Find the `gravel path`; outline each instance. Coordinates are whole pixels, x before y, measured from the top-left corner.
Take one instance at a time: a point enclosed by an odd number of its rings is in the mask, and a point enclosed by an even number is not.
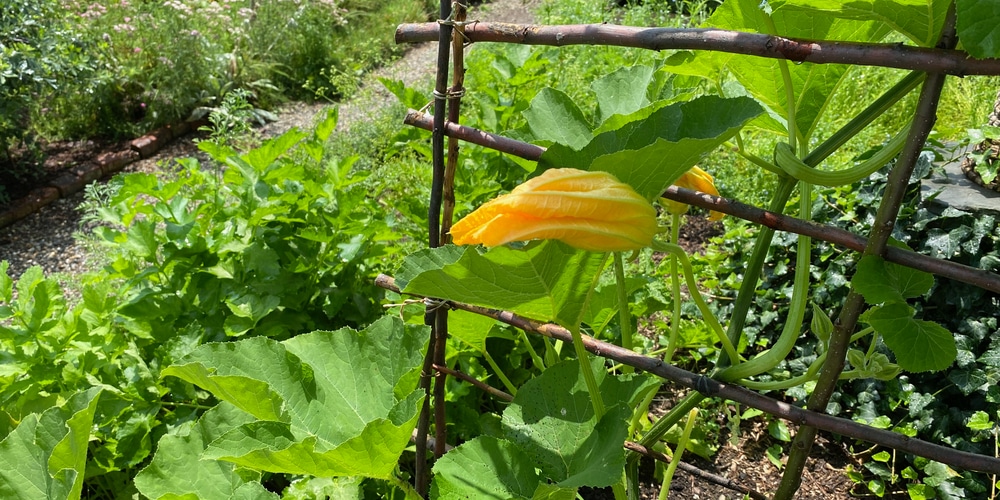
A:
[[[76,208],[84,200],[82,192],[68,198],[60,199],[32,215],[10,226],[0,229],[0,260],[10,261],[9,275],[17,277],[31,266],[40,265],[48,274],[57,273],[77,274],[88,269],[87,251],[76,242],[73,234],[81,229],[80,214]],[[338,130],[343,131],[349,129],[351,124],[365,120],[371,112],[382,108],[382,103],[394,101],[395,97],[378,82],[377,77],[401,80],[409,86],[432,82],[435,69],[436,43],[426,43],[410,48],[403,57],[392,64],[374,71],[354,98],[340,104]],[[471,9],[469,19],[518,23],[533,23],[533,12],[544,0],[496,0]],[[267,137],[278,135],[293,127],[308,129],[314,124],[316,115],[330,104],[293,102],[277,110],[278,120],[261,128],[262,136]],[[156,172],[172,159],[201,154],[192,141],[200,136],[191,134],[168,145],[153,157],[138,161],[126,167],[125,172]]]

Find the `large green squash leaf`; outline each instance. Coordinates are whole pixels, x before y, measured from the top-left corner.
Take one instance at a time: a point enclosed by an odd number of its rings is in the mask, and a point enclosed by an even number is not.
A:
[[[963,48],[975,58],[992,58],[1000,56],[1000,25],[997,21],[1000,16],[1000,3],[993,0],[957,0],[957,27],[959,40]],[[935,3],[947,5],[947,1],[939,0]]]
[[[648,93],[654,72],[652,67],[642,65],[638,65],[619,69],[594,81],[590,86],[597,98],[597,113],[596,124],[600,125],[613,115],[628,115],[645,107],[651,103]],[[564,141],[556,141],[569,145],[574,145]]]
[[[787,117],[787,96],[777,60],[727,53],[702,51],[694,54],[687,52],[677,53],[669,59],[670,69],[678,73],[705,77],[719,83],[727,71],[755,98],[768,108],[769,112],[780,117]],[[778,35],[785,37],[869,42],[881,40],[889,31],[889,26],[884,23],[841,18],[824,11],[807,9],[799,5],[776,2],[772,16]],[[847,81],[848,65],[802,63],[788,65],[795,94],[796,125],[800,137],[811,137],[824,110],[840,85]],[[729,0],[719,7],[705,24],[712,27],[742,31],[765,33],[769,30],[758,0]],[[777,122],[767,121],[771,126]]]
[[[253,416],[224,401],[208,411],[197,421],[180,426],[159,440],[156,453],[151,463],[136,476],[135,485],[141,494],[153,500],[182,498],[195,500],[205,498],[260,500],[277,499],[277,495],[269,492],[257,481],[246,479],[247,471],[239,471],[235,463],[199,459],[206,445],[228,430],[254,421]]]
[[[625,457],[622,445],[627,436],[627,421],[639,399],[648,391],[657,386],[658,381],[648,376],[607,377],[602,359],[593,359],[602,397],[608,406],[607,414],[597,420],[578,362],[572,359],[552,366],[520,388],[511,405],[504,411],[502,419],[505,437],[526,453],[547,478],[564,488],[584,486],[606,487],[620,480]]]
[[[549,88],[544,88],[535,96],[526,110],[522,112],[531,131],[538,140],[557,142],[579,148],[587,144],[592,138],[590,125],[585,118],[582,112],[571,98],[560,90]]]
[[[0,499],[79,499],[81,495],[90,432],[101,389],[92,388],[71,396],[67,402],[61,406],[51,408],[39,414],[29,414],[0,444]]]
[[[657,197],[705,154],[731,137],[750,120],[762,112],[760,106],[748,97],[725,99],[714,96],[704,96],[691,101],[674,104],[658,109],[644,119],[628,122],[618,129],[599,134],[579,151],[563,144],[552,144],[541,157],[539,165],[544,168],[563,167],[607,171],[631,186],[641,195],[650,200]]]
[[[164,375],[176,376],[210,391],[217,397],[256,417],[253,421],[228,430],[207,446],[202,458],[225,460],[245,467],[267,471],[323,476],[357,475],[384,479],[391,476],[397,460],[409,441],[423,396],[417,389],[419,370],[428,334],[426,327],[404,326],[400,319],[387,315],[361,332],[345,329],[334,332],[321,331],[299,336],[280,343],[264,338],[255,338],[226,344],[208,344],[197,349],[184,359],[164,370]],[[359,366],[369,367],[362,373]]]
[[[915,44],[926,47],[934,46],[940,36],[949,3],[947,0],[786,0],[785,4],[806,10],[814,10],[827,12],[845,18],[883,23],[912,40]],[[994,3],[989,0],[985,0],[980,3]]]
[[[543,480],[535,470],[535,465],[529,456],[508,441],[486,436],[481,436],[452,450],[437,461],[433,469],[434,477],[431,489],[431,498],[445,500],[474,498],[531,499]]]
[[[604,255],[577,250],[556,240],[529,243],[523,250],[500,246],[483,253],[474,247],[467,247],[458,260],[449,264],[437,265],[449,259],[429,259],[425,255],[407,269],[415,270],[416,266],[425,266],[407,282],[404,292],[510,311],[531,318],[544,321],[553,320],[568,328],[576,328],[579,324],[596,276],[603,266]],[[442,246],[434,251],[451,254],[452,250]]]

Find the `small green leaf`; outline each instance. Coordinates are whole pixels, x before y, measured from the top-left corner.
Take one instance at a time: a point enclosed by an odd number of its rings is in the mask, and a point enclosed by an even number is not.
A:
[[[562,91],[548,87],[541,90],[531,102],[530,106],[523,113],[531,131],[537,140],[557,142],[578,150],[584,147],[592,139],[591,126],[573,100]]]
[[[783,447],[779,444],[775,444],[766,449],[766,457],[778,470],[782,470],[784,468],[784,464],[782,461],[783,451]]]
[[[554,320],[566,328],[574,328],[578,326],[589,297],[594,278],[603,266],[604,255],[581,251],[555,240],[531,243],[522,249],[496,247],[481,255],[476,247],[467,247],[458,261],[438,267],[436,263],[425,268],[411,279],[403,292],[511,311],[533,319],[546,321]]]
[[[988,414],[983,411],[976,411],[970,418],[966,425],[970,430],[979,431],[989,430],[993,428],[995,424],[991,422]]]
[[[880,415],[871,421],[870,425],[873,427],[879,429],[887,429],[891,427],[892,423],[891,419],[888,416]]]
[[[879,498],[883,497],[885,493],[885,487],[884,483],[881,479],[877,478],[868,482],[868,489]]]
[[[957,357],[957,349],[954,337],[951,332],[936,323],[914,319],[914,310],[903,303],[891,303],[877,308],[867,316],[867,321],[882,336],[885,343],[893,352],[900,367],[910,372],[939,371],[949,367]]]
[[[872,456],[872,459],[884,463],[888,462],[891,458],[891,454],[884,450],[879,452]]]
[[[810,324],[810,329],[824,344],[828,343],[834,327],[832,320],[829,317],[816,303],[812,303],[813,315]]]
[[[887,302],[902,302],[909,298],[917,297],[926,293],[934,283],[933,275],[928,273],[889,262],[878,256],[869,255],[863,257],[858,264],[856,273],[852,281],[852,286],[865,297],[866,302],[870,304],[879,304]]]
[[[774,419],[769,422],[768,427],[768,431],[772,438],[785,442],[791,442],[791,436],[786,423],[780,419]]]
[[[907,492],[910,500],[927,500],[936,498],[936,493],[934,489],[925,484],[913,483],[907,483]],[[916,477],[912,478],[916,480]]]

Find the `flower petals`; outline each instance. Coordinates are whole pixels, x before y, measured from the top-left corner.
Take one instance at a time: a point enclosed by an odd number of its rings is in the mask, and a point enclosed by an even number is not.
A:
[[[455,224],[451,230],[454,244],[483,244],[487,246],[496,246],[511,242],[535,239],[557,239],[577,248],[598,252],[635,250],[649,245],[658,229],[655,209],[629,186],[620,182],[611,174],[604,172],[591,172],[565,168],[549,170],[517,187],[509,194],[501,196],[485,204]]]

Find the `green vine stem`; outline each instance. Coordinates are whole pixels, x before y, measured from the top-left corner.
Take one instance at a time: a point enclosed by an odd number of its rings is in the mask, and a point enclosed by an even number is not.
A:
[[[389,476],[389,482],[395,487],[404,493],[406,500],[422,500],[421,496],[414,487],[409,484],[408,482],[401,479],[394,474]]]
[[[670,259],[671,289],[673,302],[668,343],[663,358],[665,363],[670,363],[675,352],[679,335],[679,328],[681,312],[680,279],[678,272],[678,260],[671,254]],[[681,218],[680,214],[672,214],[671,223],[670,243],[676,245],[679,240],[679,231],[681,222]]]
[[[754,299],[757,286],[769,249],[775,230],[764,226],[757,235],[750,258],[746,265],[743,282],[738,293],[728,327],[727,334],[729,341],[735,344],[739,342],[746,322],[746,318]],[[797,182],[789,176],[781,179],[769,206],[769,211],[777,213],[783,213],[787,201]],[[730,365],[735,358],[724,352],[720,354],[716,364],[716,368],[722,368]]]
[[[933,126],[945,78],[944,74],[933,74],[928,76],[922,88],[910,134],[899,160],[890,173],[885,191],[876,216],[864,255],[883,255],[892,231],[910,178],[919,158],[923,146]],[[824,412],[835,389],[844,365],[851,335],[864,306],[864,298],[852,288],[836,322],[831,338],[826,362],[807,404],[808,410]],[[801,482],[801,475],[817,432],[816,427],[802,426],[795,437],[783,477],[775,496],[776,500],[792,499]],[[957,42],[955,35],[955,4],[951,2],[938,48],[952,49]]]
[[[661,489],[659,493],[659,500],[664,500],[668,497],[673,476],[686,448],[698,414],[698,408],[693,408],[688,414],[688,418],[683,430],[682,435],[676,447],[673,455],[665,473]]]
[[[794,152],[796,148],[798,134],[796,120],[796,102],[794,88],[786,59],[779,59],[778,64],[782,79],[786,97],[786,116],[788,135],[788,143]],[[769,8],[765,9],[761,8],[761,13],[765,24],[768,30],[768,34],[778,36],[777,29],[771,16]],[[805,138],[803,138],[803,147],[805,144]]]
[[[628,305],[628,296],[625,279],[623,258],[621,252],[615,252],[613,255],[613,264],[616,283],[621,340],[622,347],[629,350],[633,350],[633,333],[632,329],[631,316]],[[633,373],[635,369],[629,366],[623,367],[623,373]]]
[[[533,362],[538,369],[542,371],[546,370],[546,364],[531,344],[526,332],[520,330],[520,334],[526,346],[530,356]]]
[[[783,329],[777,340],[771,348],[751,360],[723,369],[715,378],[726,381],[737,380],[770,371],[786,358],[793,348],[800,335],[808,300],[808,292],[810,280],[811,252],[811,238],[800,235],[798,239],[792,299]],[[808,221],[811,217],[811,184],[800,182],[800,218]]]
[[[589,359],[589,355],[585,349],[580,331],[579,326],[574,327],[576,328],[569,329],[571,333],[576,356],[580,364],[581,371],[583,375],[588,391],[591,397],[591,402],[598,421],[606,412],[606,408],[603,401],[593,368],[590,364]]]
[[[684,249],[675,244],[661,242],[654,240],[651,246],[654,250],[670,254],[678,260],[683,268],[685,280],[692,298],[695,302],[705,321],[719,339],[722,344],[724,350],[731,359],[738,360],[738,354],[733,344],[727,336],[719,321],[714,315],[701,295],[689,260]]]
[[[826,359],[827,353],[823,351],[810,365],[806,372],[802,375],[785,380],[768,382],[761,382],[749,380],[742,380],[738,383],[744,387],[758,391],[766,391],[786,389],[802,385],[808,382],[815,380]],[[873,332],[872,328],[867,328],[851,336],[851,344]]]
[[[487,362],[497,375],[507,390],[512,395],[516,395],[517,390],[510,380],[497,364],[488,351],[484,350],[482,352]]]
[[[811,152],[802,160],[806,165],[815,167],[889,109],[916,87],[927,76],[922,73],[911,72]],[[738,293],[728,327],[727,334],[732,342],[737,343],[743,330],[765,259],[775,231],[769,228],[762,228],[756,239],[750,258],[747,264],[744,280]],[[794,179],[784,176],[780,181],[767,210],[776,213],[783,213],[785,206],[794,186]],[[718,359],[717,367],[726,367],[730,362],[724,355]]]

